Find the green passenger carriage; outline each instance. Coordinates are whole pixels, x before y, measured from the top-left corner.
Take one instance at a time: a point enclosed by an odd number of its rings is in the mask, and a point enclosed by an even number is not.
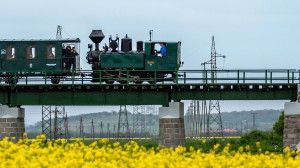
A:
[[[6,80],[7,83],[13,83],[12,76],[16,73],[17,77],[34,76],[40,76],[46,73],[48,77],[53,77],[52,83],[58,83],[60,77],[70,75],[71,71],[76,69],[79,70],[80,66],[80,61],[79,56],[73,56],[64,52],[67,46],[71,46],[76,48],[79,52],[79,47],[80,39],[76,39],[42,40],[0,40],[1,59],[0,60],[0,77]]]

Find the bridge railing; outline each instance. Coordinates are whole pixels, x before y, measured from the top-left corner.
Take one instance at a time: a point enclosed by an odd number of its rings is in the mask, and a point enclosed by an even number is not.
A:
[[[185,84],[198,83],[202,83],[207,85],[216,84],[244,84],[248,85],[255,84],[263,84],[267,85],[274,84],[291,84],[300,83],[300,76],[299,70],[291,69],[261,69],[257,70],[217,70],[213,71],[209,70],[203,70],[199,71],[191,70],[178,70],[179,74],[183,74],[184,78],[180,78],[177,80],[183,80],[184,85]]]
[[[264,69],[248,70],[243,70],[179,70],[175,72],[165,71],[154,71],[132,70],[101,70],[97,71],[87,70],[59,71],[25,71],[21,72],[13,71],[0,71],[0,79],[1,77],[0,85],[10,85],[14,86],[19,85],[74,85],[145,85],[257,85],[255,84],[264,85],[271,85],[275,84],[280,85],[287,85],[300,83],[300,71],[293,69]],[[60,84],[53,84],[51,83],[56,80],[60,80]],[[140,73],[144,73],[142,77],[139,77]],[[168,73],[170,75],[161,75],[164,73]],[[66,75],[68,76],[63,76],[62,74]],[[109,74],[114,74],[113,76]]]

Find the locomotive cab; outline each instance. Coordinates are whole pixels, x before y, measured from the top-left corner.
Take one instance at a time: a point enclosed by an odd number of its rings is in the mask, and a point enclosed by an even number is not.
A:
[[[180,66],[181,46],[181,42],[172,42],[156,41],[154,42],[146,42],[145,45],[145,64],[146,70],[157,70],[170,71],[174,71],[178,70]],[[162,56],[160,52],[161,48],[161,44],[163,44],[166,48],[166,56]]]
[[[164,42],[158,43],[160,42],[155,42],[151,43],[151,56],[158,56],[162,57],[162,55],[160,51],[161,49],[161,45],[159,44],[163,44],[167,49],[167,44]]]

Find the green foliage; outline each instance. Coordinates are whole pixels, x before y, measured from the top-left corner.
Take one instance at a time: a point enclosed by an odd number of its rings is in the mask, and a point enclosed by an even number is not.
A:
[[[264,152],[266,150],[276,152],[281,152],[283,147],[283,137],[279,135],[274,132],[262,131],[256,130],[254,130],[249,133],[243,135],[240,139],[240,144],[244,146],[245,145],[253,146],[255,147],[256,142],[260,142],[261,144],[261,148]]]
[[[268,139],[269,135],[268,134],[270,133],[266,132],[265,132],[257,130],[254,130],[249,133],[244,134],[240,139],[241,144],[247,144],[259,142],[263,141],[267,139]]]
[[[278,121],[273,125],[273,129],[275,133],[281,136],[283,136],[284,122],[284,113],[283,111],[279,117]]]

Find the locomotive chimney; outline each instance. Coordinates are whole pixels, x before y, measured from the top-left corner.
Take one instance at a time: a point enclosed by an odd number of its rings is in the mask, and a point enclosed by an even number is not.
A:
[[[102,31],[103,30],[92,30],[92,31],[89,37],[95,44],[95,48],[96,46],[95,50],[99,50],[99,44],[105,37],[105,36]]]

